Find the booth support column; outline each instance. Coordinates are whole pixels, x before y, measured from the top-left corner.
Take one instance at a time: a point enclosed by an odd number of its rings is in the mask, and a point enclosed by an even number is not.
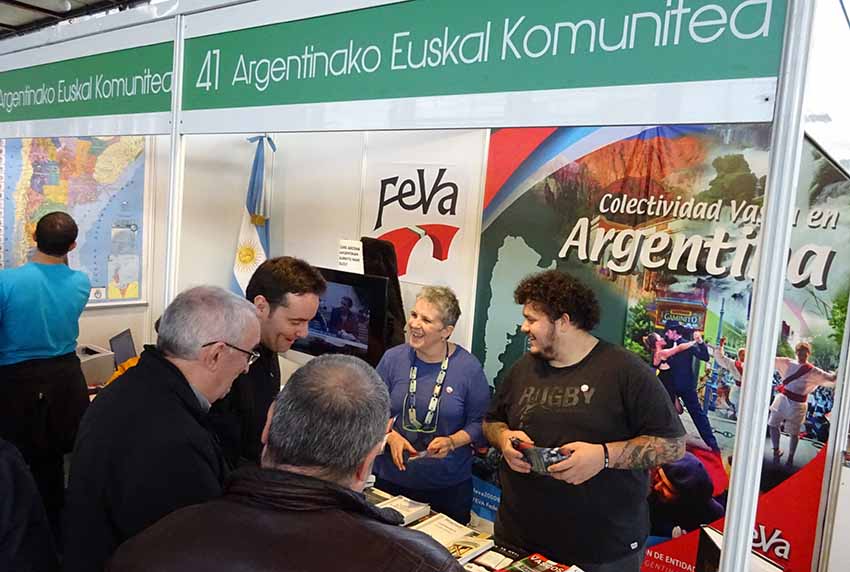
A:
[[[850,375],[848,364],[850,352],[850,313],[848,313],[844,327],[834,399],[827,450],[826,464],[824,469],[818,525],[812,560],[818,564],[813,570],[825,572],[831,567],[835,570],[840,563],[830,563],[832,543],[835,532],[835,520],[837,515],[842,471],[845,466],[845,455],[850,444],[848,437],[850,430]]]
[[[802,117],[804,89],[814,7],[810,0],[789,0],[781,69],[778,82],[769,167],[758,250],[758,267],[747,337],[748,349],[738,413],[739,418],[720,566],[721,572],[739,572],[749,569],[752,536],[759,496],[768,409],[768,398],[774,366],[780,316],[784,290],[792,221],[804,135]]]
[[[163,310],[177,294],[183,204],[184,142],[182,123],[182,98],[184,35],[184,15],[177,15],[174,20],[176,25],[173,59],[171,133],[171,143],[168,206],[166,224],[167,241],[166,246],[166,265]]]

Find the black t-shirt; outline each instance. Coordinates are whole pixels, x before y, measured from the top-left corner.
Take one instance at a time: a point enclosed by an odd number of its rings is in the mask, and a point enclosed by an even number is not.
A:
[[[485,421],[506,423],[510,429],[525,431],[538,447],[556,447],[576,441],[595,443],[622,441],[643,435],[671,438],[683,436],[685,431],[663,387],[651,369],[631,352],[600,340],[587,356],[577,364],[561,368],[552,367],[546,361],[527,354],[514,365],[496,392]],[[572,485],[547,476],[514,472],[503,460],[500,470],[502,496],[496,524],[497,540],[567,563],[603,563],[619,559],[642,547],[649,530],[647,498],[649,487],[647,471],[606,469],[581,485]]]

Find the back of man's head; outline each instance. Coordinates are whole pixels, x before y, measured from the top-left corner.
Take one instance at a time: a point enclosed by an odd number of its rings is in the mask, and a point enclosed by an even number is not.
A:
[[[296,295],[311,294],[320,296],[326,291],[326,282],[320,272],[305,261],[294,257],[285,256],[269,259],[262,263],[253,274],[246,288],[246,298],[253,302],[258,295],[262,295],[268,302],[270,306],[287,306],[287,300],[286,295],[291,293]]]
[[[312,470],[321,478],[340,483],[347,481],[354,475],[358,467],[385,436],[389,415],[389,396],[385,385],[373,368],[358,358],[344,355],[326,355],[315,358],[296,371],[283,388],[276,399],[262,465],[269,467],[284,465]]]
[[[198,286],[181,292],[167,307],[159,321],[157,343],[157,348],[166,355],[177,358],[189,360],[196,358],[202,345],[212,342],[222,342],[238,345],[250,324],[257,321],[256,310],[252,303],[221,288],[213,286]]]
[[[67,254],[76,240],[78,233],[78,228],[73,218],[65,212],[57,211],[43,216],[38,220],[34,236],[39,251],[50,256],[61,257]]]

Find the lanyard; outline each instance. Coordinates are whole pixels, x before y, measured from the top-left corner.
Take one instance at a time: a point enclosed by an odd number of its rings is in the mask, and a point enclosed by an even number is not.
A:
[[[446,354],[444,359],[441,364],[440,369],[428,407],[424,421],[421,423],[417,420],[416,413],[416,398],[417,378],[416,354],[414,349],[413,356],[413,363],[410,369],[409,380],[408,407],[407,412],[408,422],[411,427],[417,430],[421,430],[426,427],[430,427],[435,415],[438,406],[443,384],[447,371],[449,359],[449,345],[446,341]]]

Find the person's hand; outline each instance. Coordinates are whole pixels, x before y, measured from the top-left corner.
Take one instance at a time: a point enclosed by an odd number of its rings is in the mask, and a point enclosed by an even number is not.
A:
[[[445,458],[454,448],[454,445],[450,437],[437,437],[431,441],[427,448],[428,456],[439,459]]]
[[[522,453],[513,448],[510,442],[510,438],[515,438],[528,443],[533,444],[533,440],[523,431],[506,430],[501,433],[500,438],[499,447],[505,460],[510,468],[515,471],[521,473],[530,473],[531,469],[531,465],[525,459]]]
[[[391,431],[387,438],[387,443],[390,449],[391,457],[394,464],[401,472],[406,470],[403,457],[405,450],[412,455],[415,455],[419,452],[412,446],[408,440],[395,431]]]
[[[561,446],[559,449],[562,454],[570,454],[569,458],[548,467],[548,471],[553,478],[577,485],[585,482],[600,472],[604,467],[604,450],[602,445],[582,442],[574,442]]]

